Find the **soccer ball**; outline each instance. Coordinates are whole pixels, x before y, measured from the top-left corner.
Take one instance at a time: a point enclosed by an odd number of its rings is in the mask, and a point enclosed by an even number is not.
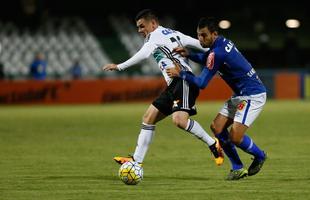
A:
[[[125,184],[130,185],[135,185],[139,183],[143,178],[143,170],[142,166],[138,163],[134,161],[128,161],[121,165],[121,166],[119,170],[119,177]]]

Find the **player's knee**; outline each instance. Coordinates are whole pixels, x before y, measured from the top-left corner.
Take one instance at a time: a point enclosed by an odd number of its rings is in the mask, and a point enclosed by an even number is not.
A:
[[[187,125],[187,120],[189,120],[181,116],[177,115],[173,115],[172,120],[175,125],[180,128],[185,129]]]

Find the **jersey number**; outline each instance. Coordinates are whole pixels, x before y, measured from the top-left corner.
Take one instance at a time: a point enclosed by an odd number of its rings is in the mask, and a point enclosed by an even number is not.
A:
[[[173,33],[174,31],[170,29],[166,29],[162,30],[162,32],[165,36],[166,35]]]

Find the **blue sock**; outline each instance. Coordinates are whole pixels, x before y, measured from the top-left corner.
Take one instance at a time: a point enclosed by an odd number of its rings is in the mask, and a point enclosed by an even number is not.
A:
[[[264,153],[253,141],[248,135],[244,135],[241,143],[238,145],[237,146],[244,151],[254,156],[259,159],[263,159],[265,158],[265,154]]]
[[[222,147],[225,153],[228,157],[230,160],[232,167],[233,170],[241,169],[243,166],[243,164],[241,160],[240,159],[234,144],[230,142],[229,137],[229,133],[227,129],[224,129],[221,133],[216,135],[216,136],[219,140]]]

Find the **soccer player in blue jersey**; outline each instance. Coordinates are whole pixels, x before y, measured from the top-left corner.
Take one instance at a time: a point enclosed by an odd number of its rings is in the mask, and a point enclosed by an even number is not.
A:
[[[178,67],[172,68],[167,70],[167,74],[171,77],[179,77],[198,86],[202,89],[206,87],[214,75],[218,73],[234,92],[234,95],[226,102],[213,121],[211,125],[211,129],[215,135],[220,141],[221,145],[232,164],[232,168],[226,179],[229,180],[237,180],[248,175],[251,176],[259,172],[263,165],[267,157],[265,152],[260,149],[249,136],[245,133],[262,110],[266,100],[266,89],[251,65],[241,53],[237,49],[233,42],[218,34],[218,24],[216,20],[211,18],[201,18],[199,22],[197,30],[198,38],[202,46],[210,49],[206,52],[200,53],[193,53],[182,47],[178,48],[174,50],[183,56],[187,57],[196,62],[201,63],[204,67],[200,75],[196,76],[187,73]],[[238,155],[235,146],[254,156],[254,160],[248,169],[245,169],[243,164]]]

